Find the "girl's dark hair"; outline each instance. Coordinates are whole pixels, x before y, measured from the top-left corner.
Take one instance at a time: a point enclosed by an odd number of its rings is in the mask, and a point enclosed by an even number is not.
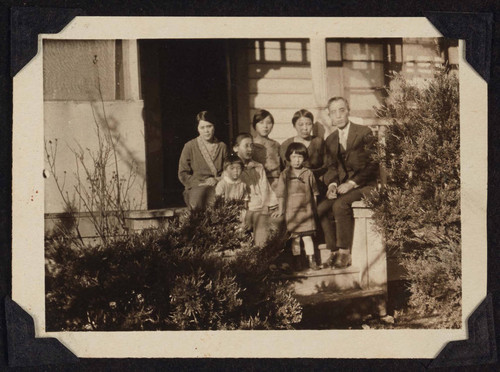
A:
[[[285,159],[290,162],[290,157],[292,153],[295,153],[299,155],[303,155],[304,161],[308,159],[308,152],[306,147],[303,143],[297,142],[292,142],[288,147],[286,150],[285,155]]]
[[[235,146],[239,146],[239,144],[246,138],[250,138],[253,142],[253,138],[251,134],[249,133],[244,132],[239,134],[238,135],[234,141],[233,147]]]
[[[229,165],[234,164],[240,164],[243,169],[244,165],[243,162],[241,159],[237,154],[231,153],[231,154],[227,156],[224,160],[224,164],[223,167],[225,170]]]
[[[268,117],[270,118],[273,125],[274,125],[274,118],[270,112],[264,109],[258,109],[255,113],[253,117],[252,126],[254,130],[256,128],[256,124],[261,121]]]
[[[198,124],[201,120],[206,121],[212,123],[215,127],[216,122],[216,118],[215,117],[211,112],[207,111],[202,111],[198,113],[196,117],[196,118]]]
[[[314,118],[313,114],[309,111],[305,109],[301,109],[294,114],[292,119],[292,123],[295,127],[295,124],[299,118],[304,117],[309,118],[313,124],[314,122]]]

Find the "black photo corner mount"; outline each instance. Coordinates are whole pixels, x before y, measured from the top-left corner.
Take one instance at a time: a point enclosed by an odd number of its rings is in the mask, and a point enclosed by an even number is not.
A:
[[[7,345],[8,365],[12,367],[23,366],[35,366],[48,364],[77,363],[79,359],[55,338],[35,338],[34,325],[32,317],[12,300],[6,296],[4,303],[5,307],[5,316],[7,335]],[[11,50],[10,69],[11,77],[15,76],[38,52],[38,34],[58,33],[77,16],[85,15],[83,9],[59,8],[23,7],[13,7],[10,11]]]
[[[54,338],[35,338],[35,334],[34,323],[32,317],[10,298],[6,296],[4,301],[7,336],[7,349],[8,365],[12,367],[37,366],[51,364],[75,363],[80,360],[71,352],[58,340]]]
[[[425,16],[444,37],[465,40],[465,59],[485,81],[489,82],[490,78],[493,26],[493,13],[425,12]],[[494,327],[494,321],[492,299],[490,292],[485,299],[468,319],[468,340],[454,341],[447,344],[438,356],[430,363],[428,367],[450,367],[493,363],[497,361],[496,338]]]
[[[11,77],[14,77],[38,52],[38,34],[58,33],[71,21],[77,16],[85,15],[83,9],[59,8],[19,7],[12,7],[11,12]]]
[[[456,39],[464,39],[466,43],[465,49],[465,59],[487,83],[490,79],[490,72],[492,45],[493,25],[493,14],[489,13],[466,13],[444,12],[424,12],[425,17],[442,33],[444,37]]]
[[[490,364],[497,362],[497,356],[496,339],[494,323],[493,304],[492,294],[490,292],[483,301],[470,316],[467,321],[468,327],[468,339],[449,342],[435,359],[429,364],[429,368],[466,366]]]

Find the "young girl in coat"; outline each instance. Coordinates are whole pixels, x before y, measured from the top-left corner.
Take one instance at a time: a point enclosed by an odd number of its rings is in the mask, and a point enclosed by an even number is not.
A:
[[[304,166],[304,162],[308,159],[308,151],[305,145],[299,142],[294,142],[289,144],[285,156],[289,166],[282,172],[279,178],[276,192],[279,202],[279,207],[275,215],[277,217],[285,214],[286,226],[292,238],[292,253],[295,259],[296,270],[300,270],[300,256],[301,250],[300,245],[301,239],[304,244],[304,249],[307,256],[310,270],[319,270],[314,253],[314,244],[312,238],[316,230],[315,216],[317,197],[319,193],[316,181],[313,172]]]

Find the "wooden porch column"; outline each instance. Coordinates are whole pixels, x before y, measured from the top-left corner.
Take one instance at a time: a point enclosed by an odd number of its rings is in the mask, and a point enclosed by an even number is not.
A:
[[[139,66],[138,55],[137,40],[123,40],[123,61],[122,59],[124,77],[123,81],[124,85],[124,93],[125,99],[130,100],[140,100],[140,89]]]
[[[314,100],[315,101],[314,114],[317,122],[319,122],[324,128],[314,128],[315,134],[323,137],[325,133],[329,134],[331,129],[326,121],[325,112],[325,107],[328,99],[327,80],[327,67],[326,44],[326,39],[323,37],[315,37],[310,39],[310,50],[311,70],[313,90]]]
[[[310,38],[310,46],[311,70],[314,96],[316,107],[316,109],[322,109],[325,107],[327,98],[327,76],[326,53],[326,41],[324,37]]]

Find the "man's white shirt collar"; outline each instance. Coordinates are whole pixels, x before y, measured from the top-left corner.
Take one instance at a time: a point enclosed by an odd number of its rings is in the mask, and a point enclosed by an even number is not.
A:
[[[344,148],[345,150],[347,147],[347,139],[349,131],[350,125],[351,124],[350,121],[349,121],[344,128],[340,129],[339,127],[339,141]]]
[[[338,127],[339,133],[348,134],[351,122],[349,120],[345,127],[341,129],[339,128]]]

